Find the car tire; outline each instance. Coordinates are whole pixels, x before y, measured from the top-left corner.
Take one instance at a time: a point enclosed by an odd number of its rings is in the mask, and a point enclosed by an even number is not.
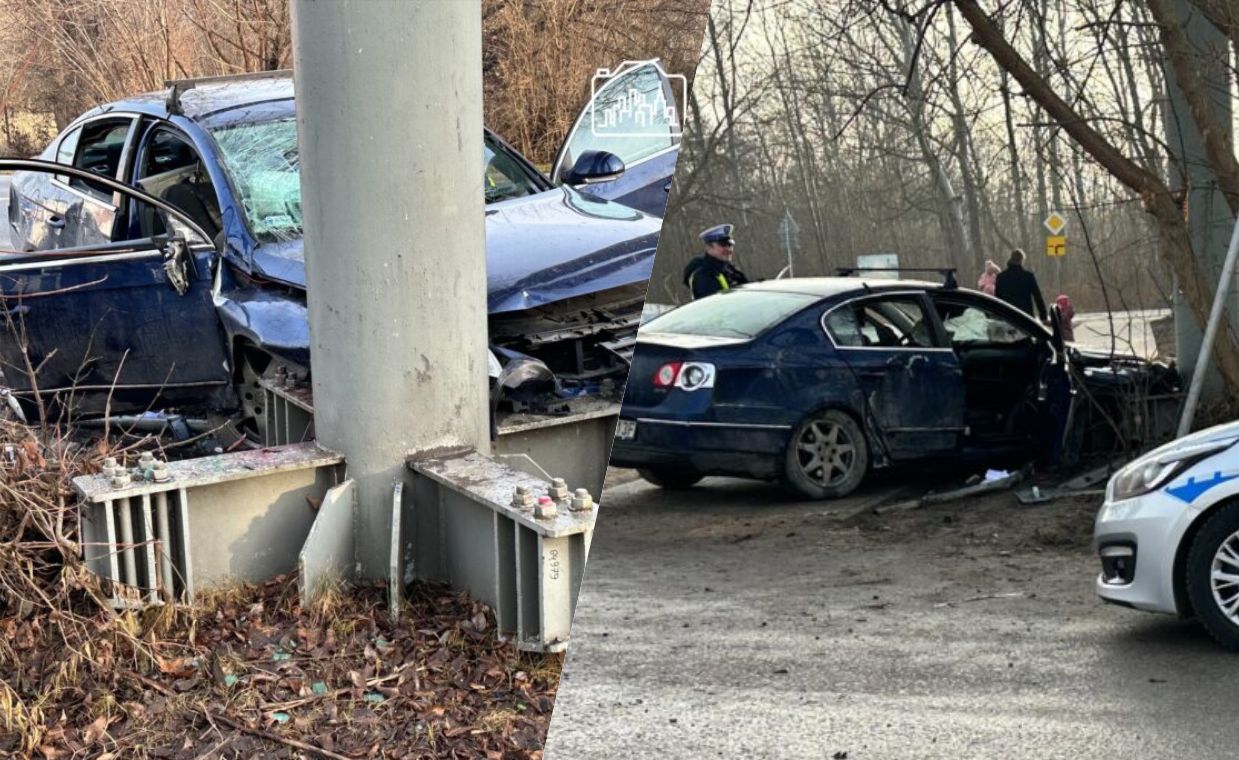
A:
[[[640,468],[636,471],[641,478],[652,484],[668,490],[685,490],[690,488],[702,479],[702,475],[690,470],[675,470],[663,468]]]
[[[836,409],[827,409],[810,414],[796,427],[789,441],[785,454],[783,482],[793,493],[813,499],[836,499],[847,495],[858,487],[866,475],[869,464],[868,445],[861,427],[851,415]]]
[[[1239,503],[1231,503],[1209,517],[1193,540],[1187,557],[1185,579],[1189,598],[1197,617],[1212,637],[1225,647],[1233,651],[1239,651]],[[1235,579],[1213,578],[1215,570]]]

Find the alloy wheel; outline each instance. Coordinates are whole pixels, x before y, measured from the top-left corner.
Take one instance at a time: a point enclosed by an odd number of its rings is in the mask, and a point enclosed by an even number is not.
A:
[[[1235,532],[1220,544],[1213,558],[1210,577],[1210,586],[1218,609],[1233,623],[1239,627],[1239,532]]]
[[[836,485],[848,477],[856,463],[856,446],[845,429],[834,421],[822,419],[814,421],[805,427],[797,443],[797,456],[802,471],[809,479],[822,486]]]

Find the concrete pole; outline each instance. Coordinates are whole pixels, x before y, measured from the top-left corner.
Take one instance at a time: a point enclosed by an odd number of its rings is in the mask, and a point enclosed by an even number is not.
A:
[[[1167,83],[1168,106],[1165,110],[1165,125],[1171,160],[1169,175],[1171,190],[1186,190],[1188,202],[1188,228],[1194,252],[1209,279],[1220,277],[1226,256],[1233,220],[1226,201],[1219,191],[1204,147],[1203,138],[1174,75],[1173,67],[1168,60],[1163,65]],[[1197,67],[1213,96],[1211,104],[1218,124],[1231,125],[1232,107],[1230,100],[1228,38],[1219,32],[1186,0],[1174,0],[1173,6],[1190,44],[1197,53]],[[1176,290],[1175,297],[1176,356],[1178,367],[1188,381],[1201,351],[1203,325],[1198,323],[1191,309]],[[1207,373],[1202,388],[1204,397],[1211,401],[1219,399],[1224,387],[1216,367],[1205,364]],[[1239,310],[1236,303],[1229,303],[1232,321]]]
[[[487,338],[483,187],[481,1],[407,2],[400,0],[295,0],[292,15],[316,430],[320,444],[346,456],[348,475],[356,483],[355,551],[360,578],[385,578],[389,551],[392,488],[403,479],[405,454],[434,448],[470,446],[488,453]]]

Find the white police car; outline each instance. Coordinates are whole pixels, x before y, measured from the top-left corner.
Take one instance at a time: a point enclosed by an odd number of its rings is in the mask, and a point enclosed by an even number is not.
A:
[[[1183,437],[1140,457],[1115,474],[1108,484],[1105,503],[1097,517],[1094,540],[1103,569],[1095,584],[1098,594],[1106,601],[1143,610],[1197,617],[1215,639],[1230,649],[1239,651],[1239,445],[1239,422],[1232,422]]]

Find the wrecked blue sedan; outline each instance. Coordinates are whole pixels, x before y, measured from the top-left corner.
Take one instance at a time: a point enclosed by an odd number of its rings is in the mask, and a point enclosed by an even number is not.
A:
[[[20,338],[0,341],[5,383],[30,411],[69,410],[85,417],[169,408],[237,420],[264,442],[272,442],[271,425],[285,428],[285,439],[309,436],[309,345],[300,186],[292,79],[285,74],[173,83],[168,91],[138,96],[94,109],[70,124],[33,163],[14,165],[8,209],[12,253],[0,261],[0,284],[8,330]],[[633,143],[634,154],[623,156],[589,147],[589,135],[575,129],[560,155],[554,183],[492,132],[484,135],[488,280],[492,343],[491,379],[496,401],[524,408],[571,395],[616,392],[627,370],[660,227],[659,219],[610,197],[661,212],[679,138],[672,128]],[[662,86],[661,76],[638,67],[615,87]],[[272,397],[279,401],[285,418],[273,419]],[[605,146],[622,152],[625,142]],[[293,426],[287,415],[301,411]]]
[[[1024,313],[985,294],[925,282],[839,278],[810,278],[757,283],[696,301],[652,319],[641,329],[611,459],[612,465],[637,468],[648,481],[667,487],[686,487],[711,474],[778,480],[808,498],[837,498],[853,491],[872,468],[912,461],[966,457],[998,467],[1055,456],[1067,424],[1073,380],[1062,339]]]

